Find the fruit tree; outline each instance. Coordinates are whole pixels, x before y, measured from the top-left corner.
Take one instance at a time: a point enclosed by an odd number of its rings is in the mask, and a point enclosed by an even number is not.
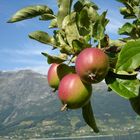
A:
[[[91,98],[92,91],[94,94],[94,90],[91,85],[98,83],[104,80],[109,90],[107,91],[113,90],[117,94],[123,98],[129,100],[132,107],[136,113],[140,115],[140,79],[138,78],[140,73],[140,0],[116,0],[121,3],[122,3],[124,7],[120,8],[120,12],[124,18],[127,22],[118,29],[118,34],[123,35],[123,37],[116,40],[112,40],[108,34],[106,34],[106,26],[110,20],[106,18],[107,11],[102,12],[104,13],[99,14],[98,10],[98,6],[93,2],[88,0],[57,0],[58,8],[58,12],[54,14],[53,10],[46,5],[39,5],[29,6],[22,9],[16,12],[7,23],[12,23],[32,18],[39,16],[39,20],[50,21],[50,25],[51,26],[47,27],[53,29],[53,37],[44,31],[35,31],[29,34],[29,38],[33,39],[42,43],[52,46],[52,54],[48,54],[47,52],[42,52],[42,55],[46,57],[48,64],[51,64],[50,68],[48,72],[48,81],[49,85],[57,91],[58,96],[62,103],[61,111],[69,109],[82,109],[82,115],[85,121],[96,133],[99,132],[94,116],[93,109],[91,105]],[[60,54],[57,57],[52,55],[55,49],[59,51]]]

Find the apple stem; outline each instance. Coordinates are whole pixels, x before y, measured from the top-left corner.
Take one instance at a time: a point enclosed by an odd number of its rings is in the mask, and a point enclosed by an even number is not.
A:
[[[52,92],[56,92],[57,91],[56,87],[55,89],[52,89]]]
[[[101,49],[101,43],[99,39],[98,44],[98,48]]]
[[[67,104],[64,104],[61,109],[61,111],[63,111],[67,110]]]
[[[96,74],[90,73],[89,76],[91,79],[91,80],[95,80],[94,79],[96,76]]]

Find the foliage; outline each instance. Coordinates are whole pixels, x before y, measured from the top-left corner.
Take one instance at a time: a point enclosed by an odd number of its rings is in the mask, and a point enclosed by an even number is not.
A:
[[[76,2],[72,0],[58,0],[58,13],[54,14],[54,13],[48,6],[40,5],[26,7],[20,10],[8,21],[9,23],[16,22],[38,16],[40,16],[39,20],[50,20],[50,24],[49,28],[54,28],[53,36],[51,36],[47,33],[43,31],[36,31],[29,34],[30,38],[45,44],[51,45],[52,49],[57,49],[61,52],[59,56],[53,56],[45,52],[41,53],[46,57],[49,64],[54,63],[59,63],[66,62],[70,65],[75,65],[75,59],[82,50],[89,47],[96,47],[103,50],[109,57],[110,63],[110,67],[108,73],[105,78],[105,82],[109,88],[119,95],[127,99],[135,98],[139,95],[140,81],[137,77],[138,72],[140,69],[140,7],[140,1],[138,0],[128,1],[130,0],[116,0],[122,3],[125,7],[120,8],[120,12],[123,16],[124,19],[131,19],[132,22],[126,22],[123,26],[119,28],[118,33],[121,35],[125,35],[125,37],[114,41],[112,41],[106,33],[106,26],[109,21],[106,17],[107,10],[100,14],[98,12],[98,6],[94,3],[90,1],[86,0],[77,0]],[[92,110],[90,102],[87,106],[83,107],[83,116],[88,125],[92,127],[96,133],[97,128]],[[88,113],[89,117],[85,117]]]
[[[27,19],[33,18],[37,16],[40,16],[40,19],[43,20],[46,18],[47,19],[52,19],[56,16],[53,15],[53,12],[48,6],[44,5],[35,5],[33,6],[29,6],[24,8],[17,12],[16,13],[8,22],[11,23]]]

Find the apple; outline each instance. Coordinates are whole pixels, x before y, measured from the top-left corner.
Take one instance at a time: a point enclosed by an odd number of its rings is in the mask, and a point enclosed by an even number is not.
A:
[[[82,50],[78,56],[76,60],[76,62],[75,66],[76,72],[81,78],[84,82],[91,83],[98,83],[100,82],[104,79],[108,72],[109,68],[109,59],[107,55],[100,49],[96,48],[87,48],[83,50]]]
[[[58,90],[58,96],[59,98],[62,102],[64,106],[70,109],[76,109],[84,106],[89,100],[91,96],[92,92],[92,88],[91,84],[88,84],[81,81],[80,77],[76,74],[69,74],[65,76],[64,76],[60,82],[60,84]]]

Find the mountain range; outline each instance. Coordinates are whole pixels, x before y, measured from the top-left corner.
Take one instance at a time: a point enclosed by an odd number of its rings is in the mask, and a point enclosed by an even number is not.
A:
[[[46,75],[43,75],[30,70],[22,70],[18,71],[10,71],[4,72],[0,71],[0,138],[16,138],[20,139],[31,138],[41,138],[56,137],[92,135],[94,136],[98,135],[119,134],[124,134],[138,132],[140,131],[139,124],[140,126],[140,117],[136,115],[132,109],[128,100],[124,99],[113,92],[108,92],[106,84],[102,82],[93,86],[93,94],[91,99],[92,105],[98,126],[100,130],[100,134],[95,134],[91,129],[84,121],[81,113],[81,109],[64,111],[65,112],[61,112],[60,109],[62,105],[57,96],[57,91],[53,92],[51,88],[48,86],[47,77]]]

